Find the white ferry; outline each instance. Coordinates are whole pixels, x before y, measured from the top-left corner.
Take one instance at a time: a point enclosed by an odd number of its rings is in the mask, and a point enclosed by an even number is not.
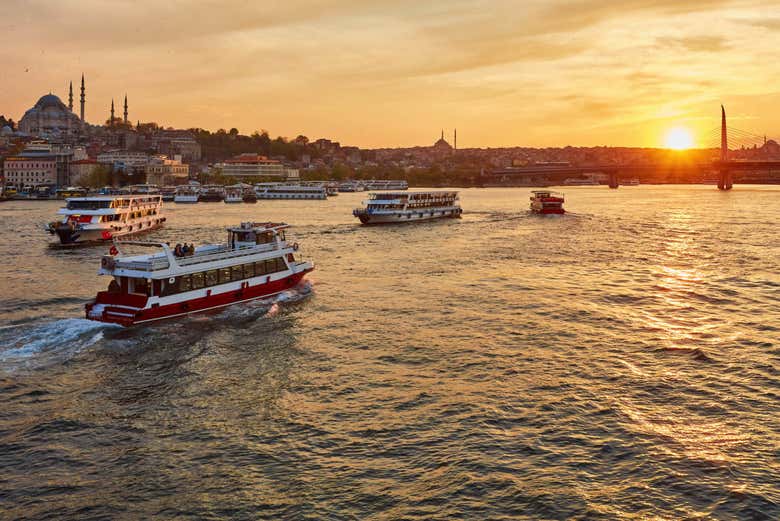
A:
[[[112,251],[118,256],[108,255],[102,257],[99,274],[113,277],[107,290],[98,293],[94,301],[85,305],[86,317],[92,320],[115,323],[127,326],[161,320],[214,309],[275,295],[298,284],[306,274],[314,269],[313,263],[296,259],[297,243],[287,244],[285,237],[286,224],[244,222],[239,226],[228,228],[228,243],[198,246],[189,255],[179,256],[165,243],[141,242],[116,242]],[[162,251],[144,255],[127,255],[121,250],[130,245],[152,247]]]
[[[625,180],[620,183],[621,184],[625,186],[638,186],[641,184],[640,183],[639,179],[635,178],[631,178]]]
[[[327,199],[327,193],[325,188],[321,186],[311,186],[289,185],[274,183],[259,183],[255,185],[255,191],[258,199],[319,199],[317,200]]]
[[[368,201],[364,201],[365,208],[358,208],[353,211],[353,215],[359,219],[364,224],[394,223],[434,219],[443,217],[456,218],[461,216],[462,212],[459,202],[458,192],[442,191],[432,191],[428,192],[392,192],[370,193]]]
[[[181,185],[176,188],[176,192],[174,198],[174,202],[178,204],[188,204],[197,203],[199,199],[199,191],[198,187],[190,185]]]
[[[82,243],[110,241],[117,237],[148,231],[157,228],[163,224],[165,218],[162,214],[162,198],[158,195],[100,196],[68,198],[65,206],[57,212],[63,216],[61,220],[50,223],[46,228],[52,235],[57,235],[61,243],[67,245]]]
[[[378,191],[382,190],[395,191],[408,189],[408,182],[404,180],[372,180],[368,181],[364,181],[364,183],[366,190]]]
[[[240,186],[230,186],[225,189],[225,194],[224,203],[244,203],[243,194],[243,188]]]
[[[146,184],[129,185],[128,187],[129,193],[134,194],[144,194],[142,195],[151,194],[160,194],[160,189],[156,185]]]

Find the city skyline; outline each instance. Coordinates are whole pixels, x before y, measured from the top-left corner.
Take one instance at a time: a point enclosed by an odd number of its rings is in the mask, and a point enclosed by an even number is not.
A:
[[[364,5],[353,1],[296,2],[260,7],[235,3],[217,8],[213,3],[108,5],[88,0],[66,6],[47,2],[32,3],[11,1],[2,27],[9,44],[0,53],[6,80],[0,86],[0,112],[17,120],[47,91],[66,101],[70,82],[78,83],[82,71],[88,79],[87,121],[98,124],[107,120],[111,101],[128,91],[133,100],[132,120],[152,121],[181,128],[237,128],[245,134],[266,128],[272,135],[326,137],[367,148],[427,145],[440,128],[459,129],[459,147],[544,146],[663,146],[671,129],[689,129],[695,146],[709,145],[698,140],[718,123],[714,107],[725,101],[736,126],[774,136],[780,128],[780,91],[772,84],[780,66],[769,59],[780,25],[780,6],[738,1],[674,2],[581,2],[575,5],[533,1],[519,8],[507,2]]]

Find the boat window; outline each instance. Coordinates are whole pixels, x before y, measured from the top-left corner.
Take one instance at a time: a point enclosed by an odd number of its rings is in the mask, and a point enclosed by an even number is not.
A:
[[[223,268],[219,269],[219,283],[222,284],[227,282],[231,282],[232,279],[231,274],[231,270],[228,266],[228,268]]]
[[[218,279],[217,270],[210,270],[205,272],[205,285],[208,286],[213,286],[218,284]]]
[[[259,261],[254,263],[255,269],[255,276],[261,276],[267,274],[267,272],[265,268],[265,261]]]
[[[251,278],[255,276],[255,268],[254,264],[250,263],[243,265],[244,278]]]
[[[178,283],[178,289],[180,292],[191,291],[192,287],[191,275],[180,276]]]
[[[277,257],[276,260],[277,267],[277,271],[282,271],[287,270],[287,265],[282,257]]]
[[[244,275],[243,266],[241,265],[236,265],[238,266],[233,266],[231,269],[231,277],[233,281],[240,280],[244,279]]]
[[[192,289],[200,289],[204,287],[204,273],[201,272],[197,273],[193,273],[191,276],[191,283]]]

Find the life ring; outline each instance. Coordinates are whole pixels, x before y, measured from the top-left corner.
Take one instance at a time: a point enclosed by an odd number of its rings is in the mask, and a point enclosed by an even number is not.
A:
[[[176,277],[172,277],[167,281],[171,284],[174,284],[176,279],[174,278]]]
[[[299,246],[297,242],[295,242],[292,246],[293,250],[296,251],[299,249]]]
[[[112,245],[109,251],[109,254],[113,256],[117,255],[119,252],[115,245]]]

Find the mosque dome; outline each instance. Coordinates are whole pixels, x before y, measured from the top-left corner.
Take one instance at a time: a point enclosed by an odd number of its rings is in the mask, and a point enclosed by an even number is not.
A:
[[[13,131],[10,126],[6,125],[7,126],[3,126],[1,130],[0,128],[0,136],[5,136],[13,134]]]
[[[19,130],[24,133],[41,136],[53,135],[74,134],[83,126],[80,120],[57,96],[50,93],[40,97],[34,106],[26,111],[19,123]]]
[[[67,109],[63,102],[55,95],[50,93],[41,97],[36,104],[35,107],[41,109],[52,108],[63,109]]]

